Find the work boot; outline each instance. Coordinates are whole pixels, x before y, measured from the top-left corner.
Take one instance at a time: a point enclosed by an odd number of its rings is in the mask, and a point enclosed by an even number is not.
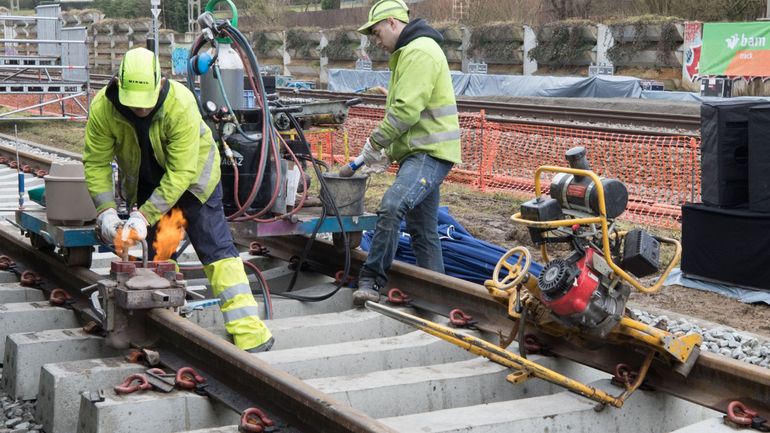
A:
[[[266,342],[253,348],[247,350],[247,352],[252,353],[256,353],[265,352],[269,351],[272,347],[275,341],[274,337],[270,337]]]
[[[353,303],[357,306],[363,306],[366,301],[378,302],[380,297],[379,291],[379,287],[373,278],[364,277],[359,279],[358,288],[353,294]]]

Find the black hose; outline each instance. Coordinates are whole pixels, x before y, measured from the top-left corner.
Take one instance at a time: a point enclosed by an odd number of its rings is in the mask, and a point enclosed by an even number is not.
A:
[[[318,178],[321,189],[322,214],[315,226],[312,234],[305,246],[288,287],[287,292],[274,295],[307,302],[319,302],[330,298],[336,294],[341,288],[347,279],[350,272],[350,257],[349,238],[343,228],[343,223],[336,204],[328,191],[323,174],[320,169],[320,165],[315,158],[311,158],[315,172]],[[329,207],[333,210],[335,216],[342,231],[345,254],[345,261],[343,275],[339,280],[334,289],[325,294],[313,297],[307,296],[289,294],[293,289],[299,274],[320,228],[328,214]],[[302,143],[307,143],[305,136],[297,120],[292,115],[288,115],[297,132]]]

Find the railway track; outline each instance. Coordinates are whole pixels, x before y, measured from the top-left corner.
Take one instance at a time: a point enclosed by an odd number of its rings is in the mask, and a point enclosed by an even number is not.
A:
[[[603,109],[554,105],[546,105],[479,100],[461,99],[457,101],[459,112],[477,112],[484,110],[491,120],[499,122],[522,123],[553,126],[574,127],[599,131],[623,133],[637,133],[651,135],[682,135],[699,136],[700,116],[694,115],[632,111],[623,111],[616,109]],[[279,93],[287,97],[297,97],[327,99],[344,99],[361,98],[365,103],[375,105],[384,105],[386,96],[321,90],[299,90],[281,89]],[[655,128],[655,130],[641,129],[638,127]]]
[[[83,330],[94,315],[89,299],[79,297],[81,289],[109,276],[111,253],[96,253],[90,270],[65,267],[57,257],[31,248],[15,227],[0,221],[0,254],[13,258],[16,266],[0,271],[0,338],[3,342],[2,392],[17,400],[36,400],[36,420],[45,432],[107,432],[238,431],[239,412],[248,407],[262,408],[277,425],[265,431],[295,432],[393,431],[412,432],[608,431],[659,432],[734,431],[721,423],[720,413],[730,401],[739,400],[767,415],[770,404],[770,370],[710,353],[702,353],[687,380],[658,365],[648,377],[646,390],[635,393],[622,409],[606,408],[598,413],[593,402],[536,379],[514,386],[504,380],[511,371],[372,311],[352,308],[351,289],[344,288],[326,302],[304,303],[279,297],[291,276],[293,259],[301,254],[306,238],[298,237],[259,240],[269,253],[255,257],[245,252],[242,257],[260,268],[274,293],[272,319],[267,322],[278,340],[272,352],[252,356],[229,344],[216,306],[193,311],[186,319],[169,310],[154,310],[147,315],[147,326],[159,340],[154,347],[166,372],[193,365],[206,379],[208,387],[197,390],[204,395],[178,390],[166,393],[155,390],[120,396],[112,389],[127,376],[147,368],[124,360],[125,352],[107,348],[102,337]],[[476,329],[464,331],[496,343],[511,330],[511,321],[483,287],[397,262],[391,274],[391,286],[400,288],[415,300],[408,311],[444,324],[450,309],[459,307],[475,318]],[[608,381],[618,362],[639,366],[641,356],[619,346],[587,351],[543,335],[537,336],[554,356],[532,355],[532,359],[615,394],[620,391]],[[326,293],[334,287],[332,275],[340,270],[342,259],[332,246],[318,241],[308,256],[309,267],[300,273],[296,290],[306,294]],[[54,287],[64,288],[76,298],[64,308],[45,301]],[[205,280],[201,272],[185,272],[190,288],[205,292]],[[40,278],[27,287],[19,283],[20,272],[32,269]],[[235,226],[236,239],[244,248],[250,239],[241,235],[246,228]],[[353,273],[361,265],[365,253],[353,251]],[[195,254],[188,250],[180,261],[196,265]],[[0,179],[10,170],[0,165]]]

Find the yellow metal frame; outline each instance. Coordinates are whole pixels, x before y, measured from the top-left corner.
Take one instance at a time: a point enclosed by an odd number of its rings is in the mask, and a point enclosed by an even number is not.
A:
[[[623,392],[619,395],[615,396],[596,388],[587,385],[542,366],[537,363],[477,337],[461,333],[444,326],[410,314],[379,304],[368,301],[366,305],[367,308],[415,327],[427,333],[442,339],[477,355],[482,356],[496,363],[514,370],[506,379],[510,382],[516,384],[522,383],[531,377],[536,377],[562,387],[583,396],[605,405],[610,405],[618,408],[622,407],[625,401],[641,384],[645,378],[651,364],[655,351],[649,351],[643,362],[638,375],[634,383],[626,384]]]
[[[599,207],[599,216],[549,221],[533,221],[522,218],[519,211],[510,218],[515,222],[534,228],[545,229],[551,229],[576,225],[600,224],[602,236],[602,250],[605,260],[615,274],[641,292],[646,293],[653,293],[659,291],[667,277],[681,258],[681,244],[675,239],[655,236],[658,241],[675,246],[674,256],[669,263],[663,273],[652,286],[646,287],[636,278],[623,270],[613,261],[609,243],[610,236],[608,230],[608,223],[603,186],[600,179],[593,171],[553,166],[541,166],[535,172],[534,183],[536,196],[540,197],[542,193],[540,182],[540,177],[543,172],[564,173],[580,176],[590,177],[593,181],[597,191]],[[548,257],[546,245],[541,245],[541,251],[545,261]],[[616,235],[622,239],[628,232],[620,232]]]

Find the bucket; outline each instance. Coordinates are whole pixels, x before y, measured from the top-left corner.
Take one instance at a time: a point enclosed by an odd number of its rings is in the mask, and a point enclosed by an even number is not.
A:
[[[323,176],[328,193],[333,199],[336,204],[340,216],[351,216],[362,215],[364,212],[364,195],[368,176],[355,175],[351,177],[341,177],[336,173],[324,173]],[[329,215],[335,215],[334,209],[328,209]]]
[[[48,221],[56,225],[69,226],[82,226],[96,218],[96,210],[87,188],[84,175],[84,169],[82,163],[74,161],[57,161],[52,164],[48,175],[44,176],[46,209]]]

